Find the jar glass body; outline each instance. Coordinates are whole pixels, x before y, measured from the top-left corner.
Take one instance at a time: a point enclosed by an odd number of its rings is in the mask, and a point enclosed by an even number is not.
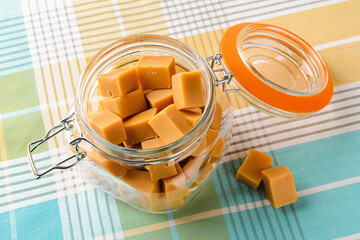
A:
[[[213,171],[223,158],[231,135],[233,112],[226,94],[214,85],[214,79],[210,69],[205,60],[189,47],[178,41],[167,37],[151,35],[143,35],[125,38],[105,48],[92,58],[81,74],[75,97],[75,118],[73,130],[67,132],[67,140],[70,141],[75,138],[82,137],[88,139],[91,144],[82,140],[78,145],[79,149],[86,153],[87,157],[79,162],[76,168],[86,179],[122,201],[142,210],[154,213],[160,213],[177,210],[195,198]],[[112,144],[103,139],[90,128],[87,118],[89,112],[97,111],[99,97],[97,79],[100,74],[116,69],[134,65],[142,55],[170,55],[175,57],[177,71],[191,71],[200,70],[203,84],[206,101],[202,116],[193,129],[180,139],[163,147],[147,150],[126,148]],[[176,175],[157,181],[151,181],[147,167],[165,166],[174,168],[174,164],[177,171]],[[220,106],[221,124],[214,127],[212,123],[219,111],[218,106]],[[108,170],[120,168],[120,173]]]

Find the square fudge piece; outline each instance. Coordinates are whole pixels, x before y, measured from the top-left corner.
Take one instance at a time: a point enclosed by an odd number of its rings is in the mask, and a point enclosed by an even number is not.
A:
[[[149,171],[151,180],[154,181],[161,180],[159,179],[167,178],[173,176],[177,174],[176,167],[174,162],[170,163],[166,163],[154,165],[145,166],[145,169]]]
[[[148,108],[147,107],[147,106],[145,98],[141,89],[139,89],[119,97],[113,98],[106,98],[100,101],[99,104],[102,105],[105,110],[112,112],[116,114],[122,118],[124,118],[142,111]]]
[[[169,105],[172,104],[173,104],[173,97],[172,90],[170,89],[157,89],[159,90],[154,90],[146,94],[145,96],[148,101],[150,106],[153,108],[157,108],[159,112]]]
[[[264,153],[261,152],[253,149],[250,149],[249,153],[244,162],[241,166],[237,172],[236,177],[237,180],[252,188],[256,190],[260,184],[262,180],[262,177],[261,172],[266,169],[270,168],[271,165],[273,161],[273,159],[269,156]]]
[[[164,146],[164,144],[161,140],[161,139],[157,137],[157,138],[150,139],[142,142],[141,145],[142,149],[149,149],[156,148]]]
[[[177,140],[183,136],[189,131],[190,131],[192,127],[182,114],[177,110],[174,104],[171,104],[160,112],[154,117],[149,121],[149,124],[158,135],[164,144],[169,144]]]
[[[214,115],[211,125],[211,127],[209,128],[213,129],[218,130],[221,128],[222,114],[223,110],[222,107],[218,101],[217,101],[215,105],[215,111]]]
[[[90,125],[95,132],[108,141],[114,144],[119,144],[126,140],[126,135],[122,119],[120,117],[113,113],[109,112],[102,112],[88,120]]]
[[[184,72],[177,74],[172,77],[172,86],[174,103],[178,109],[192,108],[197,107],[205,107],[205,95],[204,95],[202,83],[200,71],[194,71],[192,72]]]
[[[181,168],[179,164],[175,164],[177,173],[176,175],[171,177],[165,178],[161,181],[163,181],[165,193],[167,198],[169,202],[172,202],[181,199],[189,194],[189,189],[185,186],[186,178],[186,177]]]
[[[139,88],[138,80],[137,79],[136,72],[134,67],[131,68],[114,70],[110,72],[100,75],[98,79],[99,87],[102,96],[107,97],[115,97],[122,96]]]
[[[128,169],[112,160],[108,159],[100,154],[101,153],[92,149],[91,150],[87,152],[87,156],[91,159],[98,165],[99,165],[105,169],[111,174],[116,177],[121,177],[125,175]]]
[[[136,65],[136,71],[139,83],[142,89],[152,89],[171,88],[171,78],[174,73],[175,75],[175,61],[174,57],[170,56],[153,56],[145,55],[140,58]]]
[[[152,108],[136,114],[124,120],[124,126],[127,137],[126,141],[124,143],[125,146],[131,146],[151,138],[157,137],[157,135],[154,131],[149,124],[149,121],[155,116],[157,112],[157,108]]]
[[[197,108],[201,111],[199,112],[193,111],[185,109],[184,110],[180,110],[181,113],[190,124],[194,127],[196,124],[200,119],[202,115],[201,110],[200,108]]]
[[[297,200],[297,196],[296,189],[293,176],[289,169],[285,166],[279,166],[262,171],[262,176],[266,193],[267,198],[272,205],[276,208],[282,207],[283,206],[294,202]]]

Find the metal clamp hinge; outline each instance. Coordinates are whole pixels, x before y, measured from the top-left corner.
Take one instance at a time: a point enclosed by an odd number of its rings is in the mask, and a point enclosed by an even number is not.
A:
[[[61,132],[65,130],[70,130],[73,128],[74,112],[66,118],[62,120],[60,124],[48,130],[44,137],[38,140],[32,142],[28,144],[27,148],[28,156],[28,161],[32,172],[35,178],[39,178],[44,175],[55,169],[65,169],[69,168],[73,166],[86,157],[86,153],[79,149],[78,145],[84,138],[76,138],[72,140],[69,144],[75,147],[75,154],[59,162],[52,165],[46,169],[42,172],[39,172],[36,167],[33,158],[32,153],[36,148]],[[61,165],[64,163],[72,159],[76,160],[68,165]]]
[[[230,84],[233,78],[233,73],[231,72],[226,72],[226,71],[221,65],[220,58],[221,60],[222,56],[221,54],[216,54],[216,55],[206,58],[206,63],[208,66],[212,71],[211,72],[215,80],[215,86],[222,86],[222,90],[227,93],[230,92],[240,91],[238,90],[240,89],[234,89]],[[223,74],[222,79],[219,79],[216,75],[217,73],[221,73]],[[214,68],[216,63],[219,67],[218,68]],[[226,87],[228,86],[225,85],[229,85],[230,87],[230,89]],[[211,64],[209,64],[209,61],[211,61]]]

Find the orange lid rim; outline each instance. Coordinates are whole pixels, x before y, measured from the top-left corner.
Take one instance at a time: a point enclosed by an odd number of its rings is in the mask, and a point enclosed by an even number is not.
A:
[[[324,60],[320,56],[311,46],[311,45],[295,34],[285,29],[273,25],[256,23],[242,23],[231,27],[225,32],[220,45],[223,60],[228,70],[232,72],[236,80],[249,94],[263,102],[273,107],[292,113],[309,113],[318,111],[325,107],[331,100],[333,93],[333,83]],[[324,71],[326,79],[326,83],[322,91],[312,95],[305,95],[301,96],[289,94],[274,88],[264,82],[255,75],[238,54],[237,41],[238,36],[241,31],[251,26],[270,27],[278,34],[280,34],[302,47],[305,52],[310,52],[303,48],[309,49],[311,54],[316,57]],[[289,35],[283,35],[284,32]]]

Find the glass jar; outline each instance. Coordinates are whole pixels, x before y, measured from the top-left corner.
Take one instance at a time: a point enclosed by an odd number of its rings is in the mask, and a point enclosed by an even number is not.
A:
[[[222,53],[205,59],[183,43],[168,37],[152,35],[140,35],[124,38],[108,46],[95,55],[83,70],[76,90],[74,112],[57,126],[49,130],[43,139],[30,143],[28,147],[29,162],[35,177],[38,178],[54,169],[62,169],[71,167],[78,163],[77,168],[87,180],[119,199],[141,210],[156,213],[175,211],[194,199],[225,154],[231,135],[233,112],[226,93],[233,91],[257,108],[272,115],[288,118],[301,118],[319,110],[330,101],[332,94],[332,83],[324,62],[318,54],[304,41],[295,35],[283,29],[265,24],[247,23],[234,26],[226,30],[220,46]],[[92,130],[89,125],[87,114],[98,109],[98,76],[109,71],[134,64],[142,55],[174,55],[177,67],[185,71],[200,70],[206,101],[202,116],[196,125],[184,136],[178,140],[165,146],[149,150],[125,148],[108,142]],[[64,129],[66,139],[75,155],[63,160],[41,173],[37,170],[31,154],[37,147]],[[152,182],[148,170],[154,167],[165,171],[176,170],[175,175]],[[221,124],[213,124],[220,110]],[[317,101],[309,106],[309,101]],[[278,100],[284,98],[287,103]],[[218,74],[223,75],[219,80]]]

